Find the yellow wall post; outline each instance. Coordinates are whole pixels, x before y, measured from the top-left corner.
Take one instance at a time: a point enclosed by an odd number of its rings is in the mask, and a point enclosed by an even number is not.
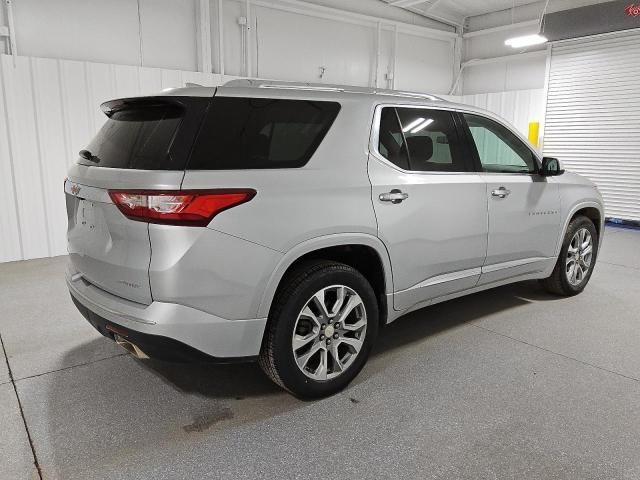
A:
[[[538,146],[539,134],[539,129],[540,123],[535,121],[529,123],[528,138],[531,143],[535,146],[537,147]]]

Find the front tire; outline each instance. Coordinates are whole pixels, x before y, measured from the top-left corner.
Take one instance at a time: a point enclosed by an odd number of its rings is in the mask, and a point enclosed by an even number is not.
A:
[[[375,294],[370,284],[360,272],[345,264],[321,260],[316,260],[303,263],[288,274],[277,294],[270,315],[259,359],[260,366],[275,383],[301,398],[319,398],[338,392],[348,385],[364,366],[377,335],[379,313]]]
[[[569,223],[558,259],[554,269],[550,277],[541,281],[542,286],[551,293],[563,296],[572,296],[582,292],[588,283],[594,269],[598,247],[598,233],[593,223],[589,218],[582,216],[577,216]]]

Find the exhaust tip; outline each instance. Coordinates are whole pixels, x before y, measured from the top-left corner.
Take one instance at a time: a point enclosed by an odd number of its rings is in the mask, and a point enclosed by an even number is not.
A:
[[[117,344],[121,346],[130,353],[133,357],[140,359],[149,359],[149,356],[144,353],[138,346],[118,334],[114,334],[114,339]]]

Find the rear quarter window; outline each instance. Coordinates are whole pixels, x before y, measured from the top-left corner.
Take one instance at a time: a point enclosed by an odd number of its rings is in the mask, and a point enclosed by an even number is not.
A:
[[[141,97],[138,98],[114,100],[101,105],[107,116],[107,120],[86,148],[92,156],[91,160],[80,157],[77,162],[82,165],[109,168],[153,170],[184,170],[194,138],[210,99],[194,97]]]
[[[188,170],[218,170],[296,168],[304,166],[315,152],[333,123],[340,109],[340,104],[336,102],[278,99],[226,97],[214,97],[195,143],[188,166]]]

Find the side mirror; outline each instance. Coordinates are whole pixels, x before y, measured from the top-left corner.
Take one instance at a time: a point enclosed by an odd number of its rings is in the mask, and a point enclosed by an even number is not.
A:
[[[542,167],[540,173],[543,176],[557,176],[563,174],[564,170],[559,159],[551,157],[544,157],[542,161]]]

